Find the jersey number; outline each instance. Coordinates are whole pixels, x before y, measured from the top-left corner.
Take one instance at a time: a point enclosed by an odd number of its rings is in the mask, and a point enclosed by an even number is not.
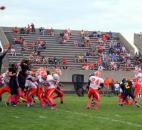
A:
[[[125,88],[128,89],[131,87],[129,85],[127,81],[125,84]]]
[[[99,85],[99,80],[97,80],[94,78],[92,78],[91,81],[91,83],[98,85]]]

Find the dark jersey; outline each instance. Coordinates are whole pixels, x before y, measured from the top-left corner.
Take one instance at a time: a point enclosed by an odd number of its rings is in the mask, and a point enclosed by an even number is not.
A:
[[[134,95],[133,85],[131,81],[127,80],[121,84],[121,87],[123,91],[123,100],[126,100],[128,96],[132,98],[133,100],[135,98]]]
[[[133,85],[131,81],[129,80],[126,81],[120,85],[121,89],[124,91],[130,91],[131,90]]]

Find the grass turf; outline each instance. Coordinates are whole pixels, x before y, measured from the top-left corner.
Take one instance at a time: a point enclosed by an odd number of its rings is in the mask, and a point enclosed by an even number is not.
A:
[[[43,109],[40,108],[39,104],[37,104],[30,108],[27,108],[24,104],[20,104],[16,107],[8,106],[7,108],[4,104],[4,101],[2,102],[0,104],[0,130],[121,130],[141,130],[142,128],[142,107],[138,108],[134,106],[125,106],[121,107],[117,105],[117,98],[115,97],[106,97],[102,96],[100,102],[99,109],[96,111],[92,109],[87,111],[86,106],[87,96],[81,97],[79,97],[75,95],[65,95],[64,105],[63,106],[59,103],[57,98],[57,108],[56,110],[52,110],[47,107]],[[138,99],[138,103],[142,104],[142,99]],[[4,100],[6,96],[8,95],[4,95]]]

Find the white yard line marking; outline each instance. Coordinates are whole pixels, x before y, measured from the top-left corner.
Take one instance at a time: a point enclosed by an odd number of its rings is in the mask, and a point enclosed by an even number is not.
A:
[[[111,121],[114,122],[118,122],[124,124],[131,125],[132,126],[141,127],[142,129],[142,125],[132,122],[128,121],[124,121],[123,119],[123,121],[118,119],[113,119],[108,117],[100,116],[96,116],[96,115],[92,118],[96,117],[95,118]],[[74,112],[66,110],[65,112],[79,115],[87,117],[85,116],[90,117],[91,117],[91,116],[85,113]]]
[[[123,117],[118,114],[113,115],[116,117]]]
[[[47,119],[46,118],[45,116],[39,116],[39,118],[43,119]]]
[[[14,118],[19,119],[21,117],[17,116],[13,116]]]

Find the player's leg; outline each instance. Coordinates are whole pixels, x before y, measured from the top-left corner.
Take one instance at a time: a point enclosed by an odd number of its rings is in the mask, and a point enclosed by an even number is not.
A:
[[[37,89],[35,88],[30,88],[27,94],[27,106],[30,107],[32,102],[32,96],[36,95]]]
[[[96,90],[94,91],[94,95],[95,101],[96,101],[94,105],[94,109],[97,110],[98,109],[98,105],[100,100],[100,95],[98,90]]]
[[[53,96],[53,99],[55,99],[59,97],[60,99],[60,103],[63,104],[64,94],[63,90],[59,89],[61,88],[56,88],[55,90],[55,94],[57,95]]]
[[[91,99],[92,101],[91,97],[93,96],[93,89],[91,88],[89,88],[88,93],[88,98],[87,105],[87,109],[90,109],[91,107]]]
[[[56,105],[56,103],[53,98],[53,94],[55,90],[55,88],[49,88],[51,89],[47,89],[46,96],[49,101],[50,101],[52,107],[51,108],[55,109]]]

